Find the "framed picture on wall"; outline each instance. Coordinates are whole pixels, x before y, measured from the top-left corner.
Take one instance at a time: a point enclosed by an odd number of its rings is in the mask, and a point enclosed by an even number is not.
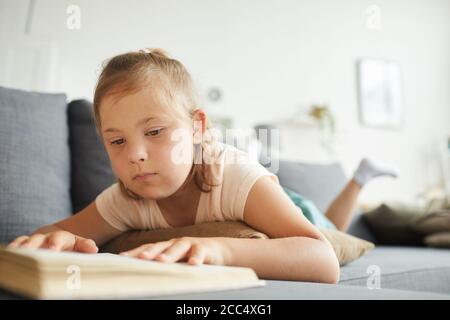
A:
[[[400,66],[397,62],[388,60],[371,58],[362,58],[357,63],[357,74],[358,90],[359,110],[360,120],[363,125],[374,127],[389,128],[397,129],[403,124],[403,112],[402,89],[401,70]]]

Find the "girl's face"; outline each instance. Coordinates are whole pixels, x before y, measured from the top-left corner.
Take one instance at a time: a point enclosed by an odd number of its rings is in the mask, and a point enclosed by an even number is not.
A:
[[[100,118],[102,126],[102,136],[105,147],[110,159],[113,170],[127,188],[144,198],[157,200],[165,198],[171,195],[180,188],[186,179],[191,169],[193,161],[193,123],[177,118],[172,110],[160,104],[153,96],[151,90],[144,88],[138,92],[118,98],[113,96],[107,97],[102,101],[100,109]],[[135,178],[136,176],[145,173],[151,173],[144,179]]]

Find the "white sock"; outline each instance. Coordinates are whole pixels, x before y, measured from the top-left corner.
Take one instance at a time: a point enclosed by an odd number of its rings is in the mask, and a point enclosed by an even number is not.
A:
[[[393,166],[374,161],[373,159],[364,158],[361,161],[357,169],[354,174],[353,178],[362,188],[367,182],[376,177],[385,176],[389,176],[395,179],[398,175],[398,170]]]

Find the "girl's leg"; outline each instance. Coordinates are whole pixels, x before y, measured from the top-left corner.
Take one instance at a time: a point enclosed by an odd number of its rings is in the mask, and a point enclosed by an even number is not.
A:
[[[330,205],[325,214],[328,219],[335,225],[338,230],[343,231],[347,230],[351,221],[353,211],[354,211],[360,191],[367,182],[376,177],[385,176],[397,177],[397,171],[396,169],[380,163],[375,163],[374,161],[365,158],[360,163],[352,179],[347,184],[341,192]]]
[[[355,208],[357,202],[358,196],[362,188],[354,179],[351,179],[344,188],[341,192],[335,199],[332,203],[327,210],[325,214],[328,219],[335,225],[338,230],[342,231],[346,231],[349,225],[351,220],[352,214]]]

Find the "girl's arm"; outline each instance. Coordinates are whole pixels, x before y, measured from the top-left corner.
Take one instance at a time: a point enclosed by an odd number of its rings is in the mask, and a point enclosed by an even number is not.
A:
[[[186,260],[191,264],[199,264],[204,263],[248,267],[254,269],[258,276],[267,279],[292,280],[331,283],[337,283],[339,278],[339,263],[332,247],[322,234],[307,220],[278,184],[268,177],[262,177],[253,186],[248,196],[244,210],[244,219],[246,223],[255,229],[265,233],[272,239],[241,239],[221,237],[204,238],[200,237],[185,237],[154,243],[145,244],[121,254],[142,259],[155,260],[168,263]]]
[[[300,208],[296,207],[278,183],[266,176],[260,178],[253,186],[248,196],[244,211],[244,221],[253,228],[264,233],[274,239],[248,239],[218,238],[218,240],[225,248],[224,261],[225,265],[243,266],[253,268],[260,277],[268,279],[278,279],[333,283],[337,283],[339,278],[339,263],[332,247],[323,235],[303,215]]]
[[[122,233],[122,231],[116,229],[103,219],[103,218],[98,211],[94,200],[91,204],[76,214],[66,219],[56,223],[53,225],[64,230],[85,238],[93,239],[97,245],[101,246],[103,244]]]

